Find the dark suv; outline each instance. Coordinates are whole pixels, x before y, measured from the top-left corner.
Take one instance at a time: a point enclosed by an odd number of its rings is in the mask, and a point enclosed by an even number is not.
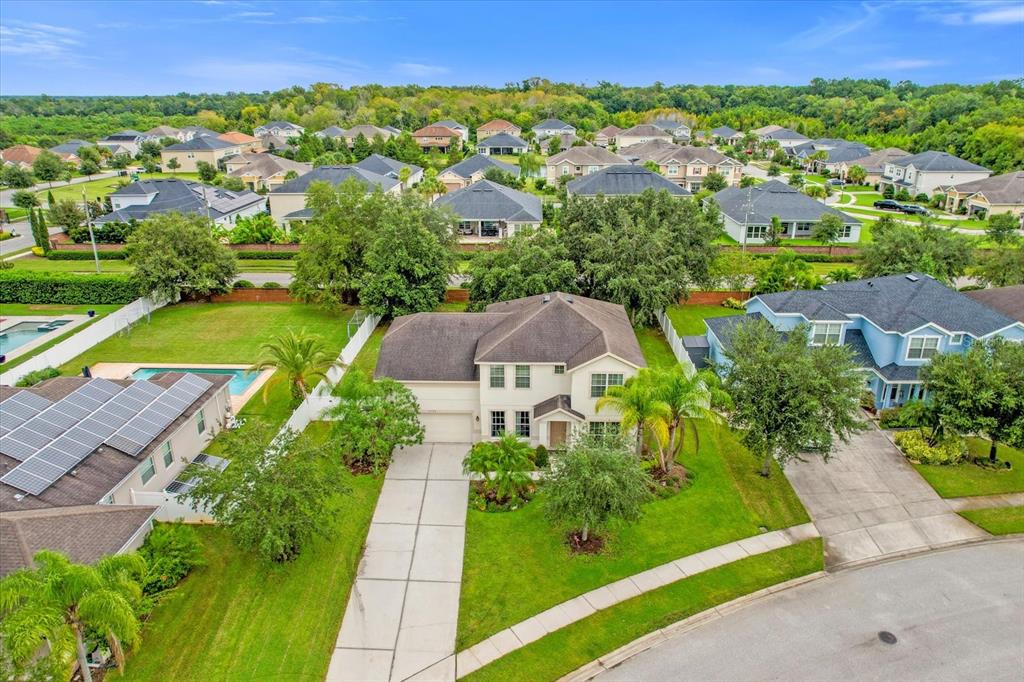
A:
[[[903,205],[896,201],[891,199],[883,199],[874,202],[873,204],[874,208],[887,210],[902,211],[904,207]]]
[[[903,205],[901,209],[903,213],[908,214],[917,215],[930,216],[931,214],[927,209],[921,206],[908,204],[909,205]]]

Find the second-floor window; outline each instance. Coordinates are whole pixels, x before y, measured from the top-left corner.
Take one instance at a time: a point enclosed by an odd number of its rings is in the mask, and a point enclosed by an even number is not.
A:
[[[908,344],[907,359],[929,359],[938,353],[939,337],[911,337]]]
[[[141,471],[141,479],[143,484],[147,483],[152,479],[155,474],[155,464],[152,457],[148,457],[143,463]]]
[[[505,388],[505,367],[501,365],[490,367],[490,388]]]
[[[671,166],[668,166],[668,174],[673,176],[678,174],[678,166],[673,165],[669,165]]]
[[[161,447],[161,451],[164,464],[165,468],[170,466],[173,461],[173,455],[170,441],[165,441]]]
[[[565,365],[555,365],[554,368],[554,374],[559,375],[561,375],[565,373]]]
[[[839,344],[842,325],[839,323],[817,323],[813,325],[813,331],[811,345]]]
[[[530,377],[530,365],[515,365],[515,388],[530,388],[531,384]]]
[[[201,436],[205,431],[205,417],[204,413],[202,409],[200,409],[197,414],[196,419],[197,431]]]
[[[623,374],[603,373],[591,374],[591,397],[598,398],[603,397],[610,386],[622,386],[624,378]]]

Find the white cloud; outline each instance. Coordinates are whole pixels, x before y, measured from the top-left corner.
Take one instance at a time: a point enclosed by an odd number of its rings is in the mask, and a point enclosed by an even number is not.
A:
[[[975,24],[1005,24],[1024,23],[1024,4],[1013,3],[1015,4],[995,9],[978,12],[970,17],[970,23]]]
[[[1009,2],[1002,0],[971,0],[956,2],[924,2],[919,5],[922,18],[948,25],[960,26],[965,25],[1004,25],[1024,23],[1024,5],[1017,0]]]
[[[854,15],[843,18],[838,18],[833,16],[820,18],[814,26],[799,33],[787,41],[786,45],[792,48],[815,49],[825,46],[847,35],[855,32],[871,24],[880,11],[880,6],[867,3],[862,3],[856,6],[858,10]]]
[[[451,71],[448,67],[437,65],[433,65],[411,62],[401,62],[393,65],[392,70],[396,73],[407,76],[416,77],[428,77],[446,74]]]
[[[935,60],[915,58],[889,58],[865,64],[865,67],[870,70],[883,71],[895,71],[919,69],[944,65],[946,62],[939,60]]]
[[[12,21],[11,23],[0,25],[0,53],[10,55],[27,56],[42,60],[60,61],[69,66],[77,65],[79,56],[77,48],[82,47],[82,42],[76,37],[82,35],[77,29],[47,24]]]

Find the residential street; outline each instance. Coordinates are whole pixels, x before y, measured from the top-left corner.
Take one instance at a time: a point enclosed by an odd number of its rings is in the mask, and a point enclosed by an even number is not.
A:
[[[1024,669],[1024,539],[964,547],[838,573],[774,595],[677,636],[597,677],[603,682],[651,680],[986,680],[1020,680]],[[892,633],[897,640],[891,645],[878,638],[883,631]]]

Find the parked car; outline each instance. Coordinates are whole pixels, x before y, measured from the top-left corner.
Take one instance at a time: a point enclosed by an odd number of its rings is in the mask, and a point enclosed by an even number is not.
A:
[[[906,205],[903,205],[901,209],[903,213],[917,215],[929,216],[932,214],[927,209],[921,206],[910,204]]]
[[[841,186],[844,184],[843,180],[842,180],[838,178],[834,178],[829,180],[828,179],[828,184],[834,186]]]
[[[897,211],[903,211],[903,205],[896,201],[891,199],[883,199],[874,202],[873,204],[874,208]]]

